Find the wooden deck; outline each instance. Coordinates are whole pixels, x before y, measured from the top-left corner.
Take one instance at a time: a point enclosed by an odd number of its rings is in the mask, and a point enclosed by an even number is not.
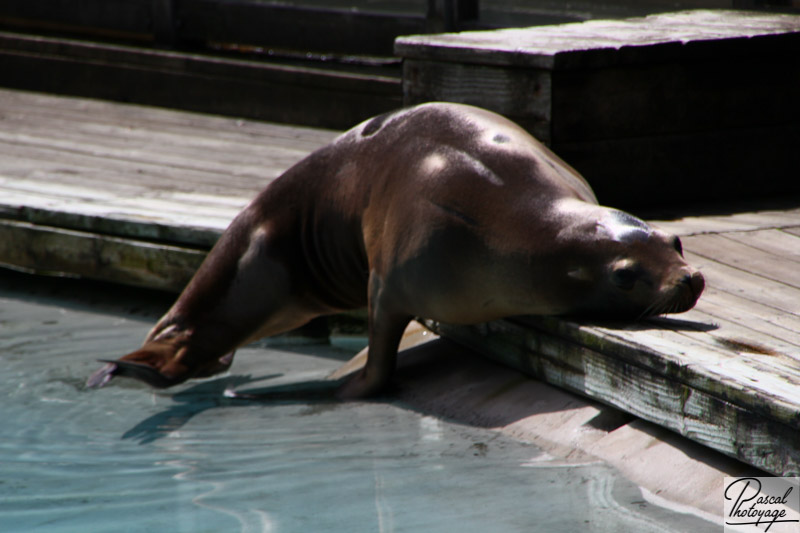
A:
[[[337,132],[286,126],[0,89],[0,264],[37,273],[78,276],[179,291],[228,222],[268,181],[315,148],[329,142]],[[697,308],[683,315],[631,325],[583,325],[549,318],[510,319],[468,328],[428,324],[450,337],[545,380],[612,405],[669,428],[696,441],[772,473],[784,475],[800,474],[800,213],[800,207],[784,207],[654,222],[659,226],[682,236],[688,259],[703,270],[708,287]]]
[[[0,263],[39,273],[57,272],[176,291],[181,289],[230,220],[272,179],[314,149],[332,140],[337,132],[239,120],[128,105],[2,90],[0,101]]]

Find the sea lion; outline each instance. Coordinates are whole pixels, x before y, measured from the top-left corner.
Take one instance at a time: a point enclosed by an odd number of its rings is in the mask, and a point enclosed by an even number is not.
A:
[[[192,378],[214,375],[230,367],[235,349],[253,340],[297,328],[317,316],[368,306],[369,352],[365,368],[341,387],[343,397],[375,394],[387,383],[394,369],[398,343],[406,325],[415,317],[460,324],[478,323],[512,315],[572,315],[637,319],[658,314],[683,312],[693,307],[704,288],[703,276],[683,260],[679,238],[654,229],[630,214],[598,205],[592,189],[580,175],[519,126],[501,116],[476,107],[444,103],[429,103],[368,119],[302,160],[266,187],[232,222],[173,306],[155,326],[140,349],[106,365],[89,377],[88,386],[102,386],[115,375],[132,376],[157,387],[167,387]]]

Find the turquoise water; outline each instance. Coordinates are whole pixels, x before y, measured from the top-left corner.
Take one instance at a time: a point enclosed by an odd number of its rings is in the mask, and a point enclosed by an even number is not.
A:
[[[105,389],[87,391],[82,384],[98,358],[116,357],[137,346],[170,299],[155,294],[60,280],[35,280],[6,272],[0,276],[0,392],[3,398],[0,440],[0,531],[19,532],[460,532],[621,532],[718,531],[719,527],[645,503],[639,490],[604,465],[553,466],[536,447],[508,439],[495,432],[441,420],[390,400],[344,403],[312,398],[258,403],[224,398],[227,387],[258,388],[273,384],[319,379],[354,353],[328,346],[288,346],[254,347],[239,351],[231,375],[158,393],[130,381],[117,380]]]

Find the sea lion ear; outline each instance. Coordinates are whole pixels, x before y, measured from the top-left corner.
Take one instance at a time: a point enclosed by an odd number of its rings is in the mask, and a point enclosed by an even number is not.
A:
[[[595,222],[594,232],[596,237],[602,240],[617,240],[617,234],[613,230],[613,228],[608,225],[602,220],[599,220]]]

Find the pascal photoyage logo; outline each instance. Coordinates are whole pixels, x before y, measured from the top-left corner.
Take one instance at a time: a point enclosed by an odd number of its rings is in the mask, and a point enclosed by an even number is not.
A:
[[[800,477],[744,477],[740,478],[726,477],[724,481],[724,533],[800,533]]]

